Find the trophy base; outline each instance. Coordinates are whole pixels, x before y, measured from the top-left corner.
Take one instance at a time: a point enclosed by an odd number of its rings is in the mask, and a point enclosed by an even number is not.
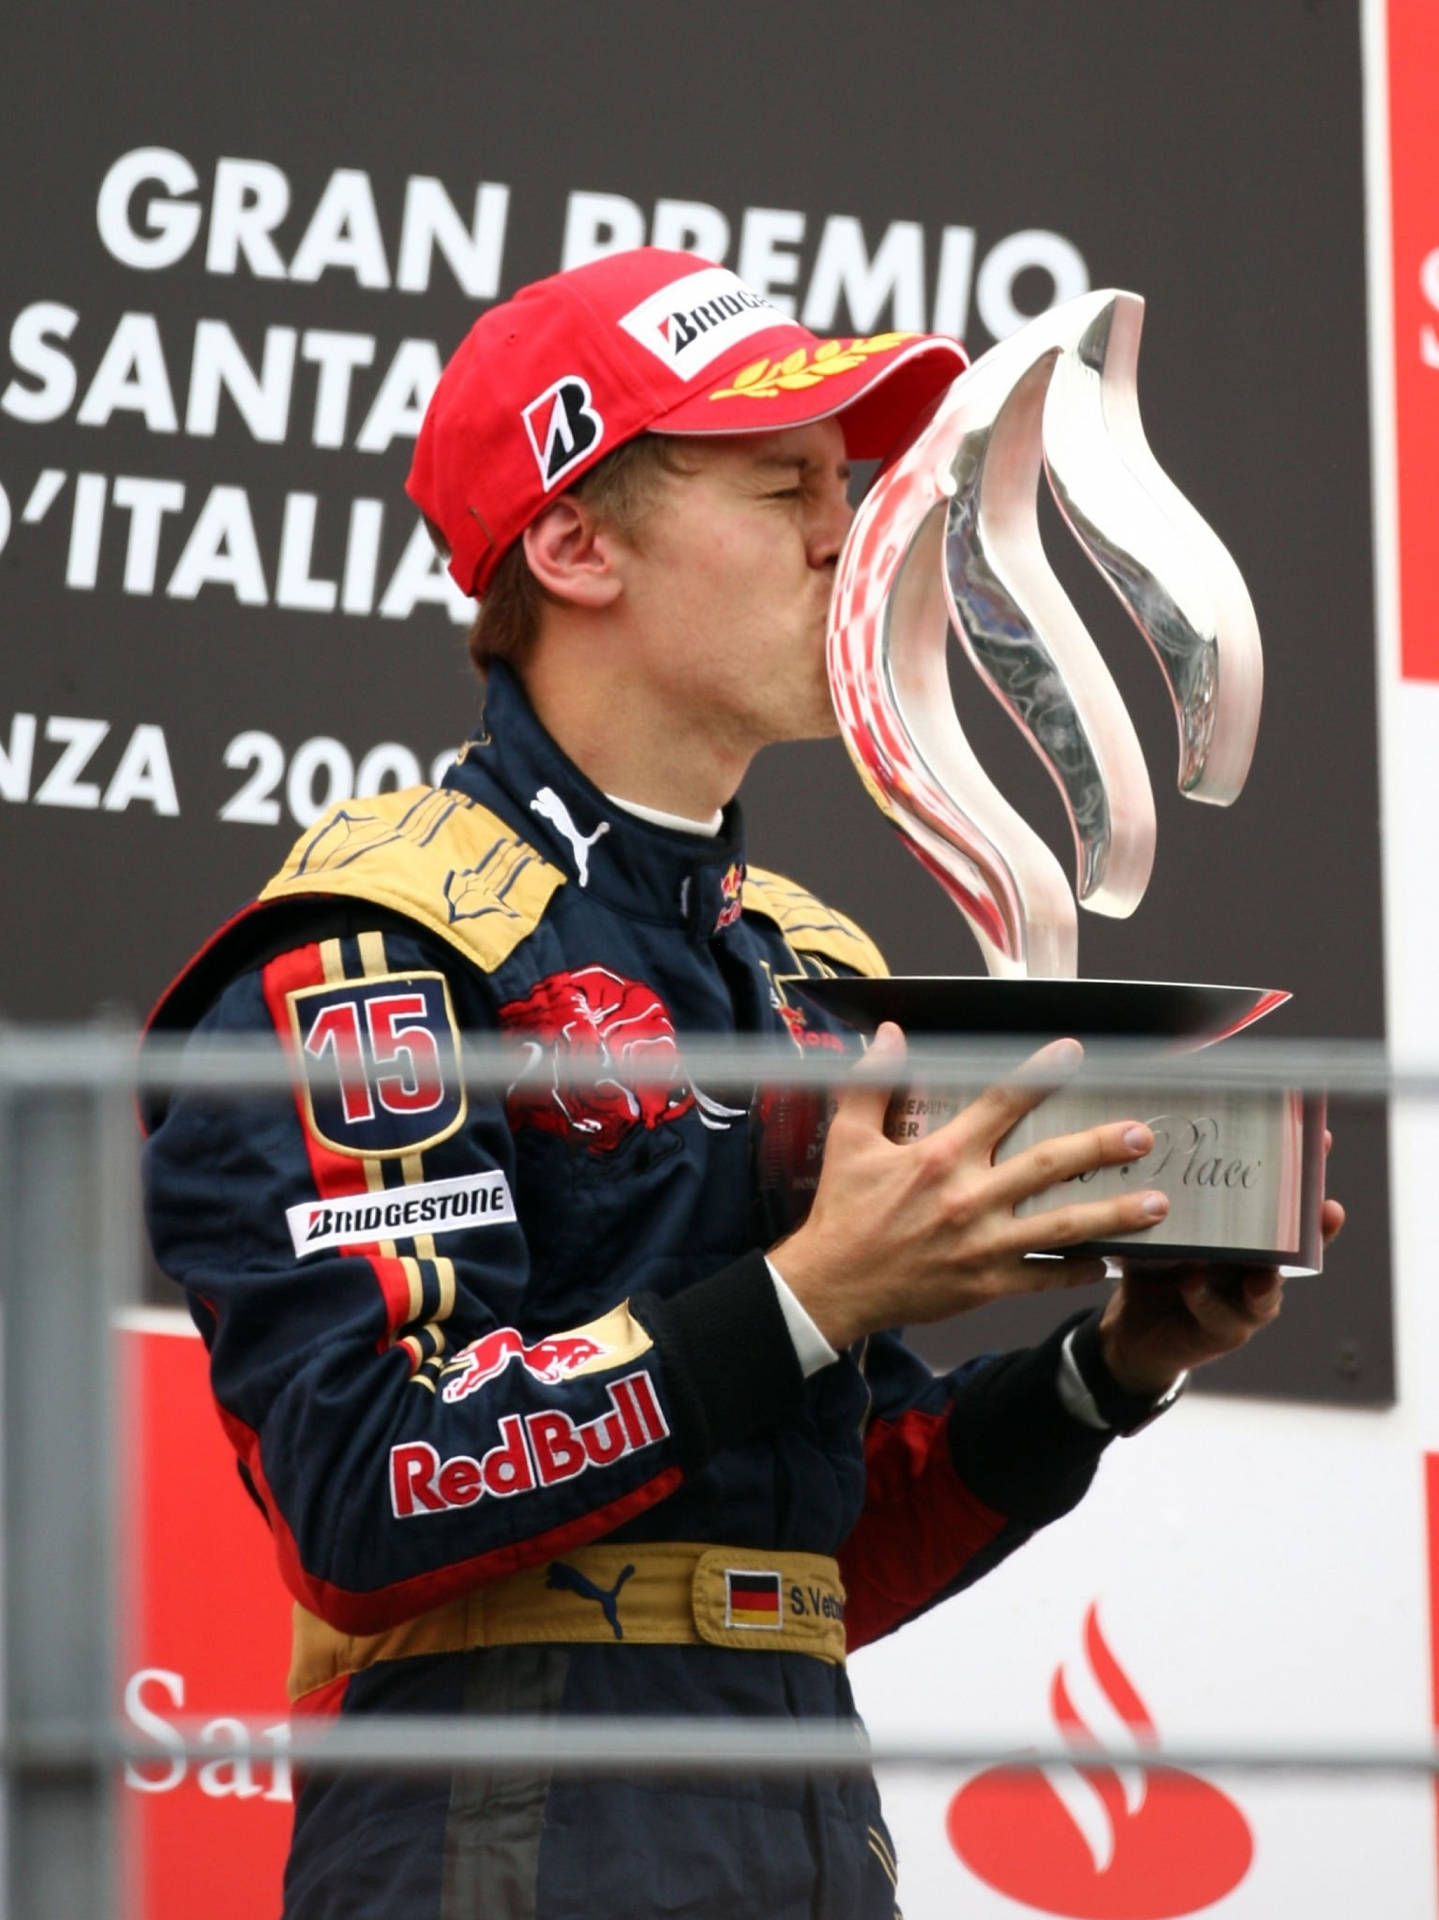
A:
[[[1138,1232],[1086,1244],[1074,1251],[1110,1254],[1156,1266],[1194,1260],[1233,1266],[1280,1266],[1292,1272],[1317,1273],[1322,1269],[1321,1211],[1324,1189],[1326,1097],[1294,1090],[1185,1087],[1182,1056],[1193,1048],[1233,1036],[1289,997],[1281,992],[1222,986],[1080,980],[927,977],[791,979],[784,984],[866,1033],[892,1019],[914,1038],[1012,1035],[1028,1043],[1056,1038],[1152,1040],[1156,1056],[1174,1061],[1173,1085],[1136,1092],[1075,1084],[1059,1088],[1007,1135],[995,1155],[1000,1161],[1046,1138],[1119,1119],[1141,1117],[1154,1133],[1154,1148],[1143,1159],[1056,1185],[1015,1209],[1022,1217],[1073,1198],[1100,1199],[1154,1186],[1171,1202],[1165,1220]],[[974,1085],[912,1086],[895,1094],[885,1129],[897,1143],[916,1141],[946,1123],[983,1089]]]

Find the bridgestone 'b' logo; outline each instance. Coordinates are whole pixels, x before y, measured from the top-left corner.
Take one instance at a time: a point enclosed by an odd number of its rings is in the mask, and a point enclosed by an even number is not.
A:
[[[581,376],[573,375],[561,378],[523,409],[523,420],[538,466],[546,491],[592,453],[603,438],[604,421],[594,406],[590,386]]]

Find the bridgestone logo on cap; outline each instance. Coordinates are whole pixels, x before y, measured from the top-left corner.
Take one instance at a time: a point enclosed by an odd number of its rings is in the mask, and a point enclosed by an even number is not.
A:
[[[546,492],[589,456],[600,443],[604,433],[604,421],[595,407],[589,383],[579,375],[567,375],[554,383],[524,408],[522,417]]]
[[[336,1246],[369,1245],[381,1240],[409,1240],[420,1234],[435,1235],[465,1229],[514,1222],[515,1210],[504,1172],[497,1169],[339,1199],[306,1202],[287,1208],[286,1219],[297,1256]]]
[[[685,382],[690,380],[741,340],[784,323],[784,316],[768,301],[726,268],[715,266],[681,277],[645,300],[619,319],[619,325]]]

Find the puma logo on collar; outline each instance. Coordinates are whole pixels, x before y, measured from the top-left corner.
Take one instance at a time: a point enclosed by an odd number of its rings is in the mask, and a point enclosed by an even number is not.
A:
[[[602,820],[592,833],[587,836],[581,833],[563,799],[549,785],[538,789],[529,807],[550,823],[570,845],[574,857],[579,887],[584,888],[588,885],[590,848],[611,829],[609,820]]]

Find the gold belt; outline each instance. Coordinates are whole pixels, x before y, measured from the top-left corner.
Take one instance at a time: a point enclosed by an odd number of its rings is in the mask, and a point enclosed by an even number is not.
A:
[[[703,1643],[750,1652],[798,1652],[836,1664],[845,1658],[844,1590],[836,1561],[824,1556],[759,1551],[696,1543],[598,1543],[503,1579],[377,1635],[345,1636],[296,1604],[289,1695],[292,1702],[323,1685],[380,1661],[518,1643],[613,1643],[694,1645]]]

